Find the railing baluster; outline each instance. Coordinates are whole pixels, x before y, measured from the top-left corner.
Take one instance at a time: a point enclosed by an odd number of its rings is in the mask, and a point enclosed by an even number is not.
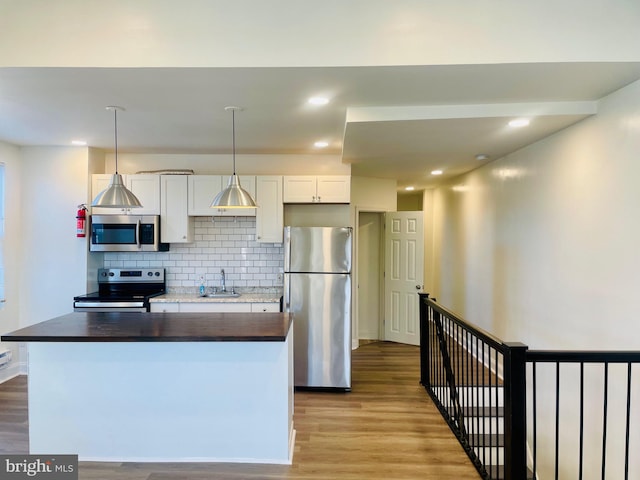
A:
[[[558,480],[559,468],[559,418],[560,380],[560,363],[555,361],[556,367],[556,399],[555,426],[555,474],[554,476],[555,480]]]
[[[464,367],[463,369],[465,377],[465,401],[464,399],[466,414],[467,412],[466,419],[468,419],[470,410],[469,394],[471,386],[470,381],[469,368],[470,364],[469,359],[469,351],[468,343],[469,333],[465,329],[464,334],[464,338],[463,342],[465,347],[463,350],[465,357]],[[473,419],[470,423],[467,420],[467,424],[472,423]]]
[[[488,369],[490,370],[486,373],[489,375],[489,391],[484,393],[485,397],[489,399],[489,412],[491,412],[491,409],[493,398],[491,394],[492,379],[491,370],[491,347],[489,347],[489,364]],[[489,421],[489,465],[493,465],[493,450],[492,446],[493,440],[493,426]],[[485,449],[486,447],[486,440],[485,442]]]
[[[584,442],[584,362],[580,362],[580,416],[579,449],[579,474],[578,479],[582,480],[583,474],[583,464]]]
[[[494,351],[494,359],[495,371],[493,374],[495,383],[495,387],[493,392],[494,398],[494,408],[490,412],[490,418],[493,414],[493,411],[499,409],[500,399],[500,392],[501,388],[500,379],[498,374],[499,370],[499,353],[496,348]],[[500,457],[499,453],[500,442],[499,438],[500,432],[496,421],[495,426],[495,432],[494,436],[496,445],[496,464],[500,464]]]
[[[486,407],[485,402],[486,377],[486,373],[484,364],[485,354],[485,342],[482,342],[482,355],[483,367],[482,371],[483,381],[483,387],[480,392],[481,400],[482,408]],[[487,453],[486,448],[481,448],[483,458],[482,461],[483,465],[487,465],[486,457]],[[482,429],[482,435],[484,435],[486,428],[486,423]],[[479,446],[482,445],[480,438],[482,437],[478,437],[478,442]]]
[[[625,463],[624,468],[625,472],[624,479],[628,480],[629,462],[629,454],[630,432],[630,423],[631,401],[631,392],[632,370],[632,366],[631,362],[627,362],[627,395],[626,418],[626,423],[625,446]]]
[[[532,435],[533,441],[533,463],[532,467],[533,473],[533,478],[536,479],[537,477],[537,364],[534,360],[532,363],[532,422],[533,433]]]
[[[604,364],[604,394],[603,417],[603,425],[602,448],[602,462],[601,466],[602,470],[602,480],[605,480],[606,464],[606,454],[607,432],[607,418],[608,390],[608,364],[606,361]]]

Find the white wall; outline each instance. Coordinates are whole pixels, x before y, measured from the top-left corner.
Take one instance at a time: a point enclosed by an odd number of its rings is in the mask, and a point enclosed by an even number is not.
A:
[[[351,170],[350,165],[342,163],[341,155],[286,155],[264,154],[240,155],[236,154],[236,170],[239,175],[349,175]],[[125,174],[135,173],[139,171],[151,171],[163,169],[191,169],[196,174],[230,174],[232,170],[232,156],[220,154],[148,154],[118,153],[118,169],[120,173]],[[106,162],[106,173],[113,173],[115,169],[114,154],[107,154],[105,158]]]
[[[540,0],[533,2],[498,2],[494,0],[450,1],[327,0],[320,2],[242,0],[231,2],[220,0],[184,0],[177,2],[114,0],[107,2],[79,0],[50,1],[36,0],[1,0],[0,5],[0,66],[145,66],[208,67],[409,65],[620,60],[638,60],[640,39],[640,3],[631,0]]]
[[[20,151],[23,172],[20,202],[23,216],[21,234],[22,255],[20,261],[21,274],[19,283],[20,295],[20,325],[25,326],[40,322],[72,311],[73,297],[86,292],[87,258],[87,239],[76,238],[76,216],[77,204],[89,202],[88,173],[88,148],[22,147]]]
[[[22,248],[21,235],[22,214],[21,199],[21,190],[22,166],[20,160],[19,148],[5,143],[0,142],[0,163],[4,163],[5,167],[5,233],[4,244],[5,284],[6,302],[0,305],[0,334],[14,330],[20,327],[20,314],[19,309],[21,290],[18,285],[21,272],[21,266],[20,261]],[[0,370],[0,383],[6,379],[18,374],[18,366],[19,360],[18,345],[12,342],[5,342],[0,344],[0,350],[7,348],[12,351],[13,362],[6,370]]]
[[[598,114],[548,138],[454,180],[449,186],[437,189],[433,195],[434,254],[432,258],[432,292],[441,303],[506,341],[522,341],[532,349],[597,349],[640,350],[640,304],[637,297],[640,284],[640,222],[637,215],[640,202],[640,82],[636,82],[601,100]],[[610,374],[607,478],[623,478],[622,461],[624,439],[623,418],[616,413],[625,411],[626,368],[612,368]],[[568,379],[578,371],[563,367],[564,379],[561,396],[561,478],[576,478],[577,440],[578,384]],[[602,444],[602,367],[588,367],[585,385],[586,419],[585,471],[598,471]],[[553,477],[551,466],[541,459],[554,443],[554,370],[542,368],[538,375],[539,392],[538,405],[540,478]],[[640,448],[640,417],[632,415],[631,452]],[[640,476],[640,460],[632,455],[629,479]],[[633,390],[634,406],[640,394],[640,377],[634,373]]]
[[[435,238],[435,295],[443,302],[476,323],[506,339],[523,341],[536,348],[640,348],[640,335],[629,335],[640,330],[637,326],[640,310],[637,300],[640,281],[640,222],[636,221],[640,196],[638,181],[640,177],[640,82],[636,82],[600,101],[599,114],[542,141],[457,179],[434,192]]]

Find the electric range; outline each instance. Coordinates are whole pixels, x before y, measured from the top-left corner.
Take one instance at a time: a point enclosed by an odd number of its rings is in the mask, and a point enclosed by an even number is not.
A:
[[[165,268],[151,269],[142,269],[138,268],[128,269],[98,269],[98,291],[74,297],[74,311],[79,312],[148,312],[150,308],[149,299],[156,296],[166,293]]]

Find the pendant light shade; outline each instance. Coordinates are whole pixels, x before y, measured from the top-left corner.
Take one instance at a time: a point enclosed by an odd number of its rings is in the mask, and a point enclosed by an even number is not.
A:
[[[140,208],[142,205],[138,198],[129,190],[125,186],[123,182],[122,175],[118,174],[118,155],[117,132],[117,110],[123,111],[124,107],[113,106],[109,106],[105,108],[114,112],[115,151],[115,171],[107,188],[98,194],[94,199],[92,203],[92,207],[120,208]]]
[[[232,112],[233,163],[233,174],[229,179],[228,186],[223,190],[217,194],[209,208],[255,208],[256,204],[254,200],[248,192],[241,187],[239,179],[236,174],[235,165],[235,111],[241,108],[230,106],[224,109]]]

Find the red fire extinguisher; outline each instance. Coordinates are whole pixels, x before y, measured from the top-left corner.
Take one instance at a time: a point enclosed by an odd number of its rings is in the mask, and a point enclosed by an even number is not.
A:
[[[77,232],[76,237],[86,237],[86,216],[87,208],[85,204],[79,204],[78,207],[76,219],[77,219]]]

